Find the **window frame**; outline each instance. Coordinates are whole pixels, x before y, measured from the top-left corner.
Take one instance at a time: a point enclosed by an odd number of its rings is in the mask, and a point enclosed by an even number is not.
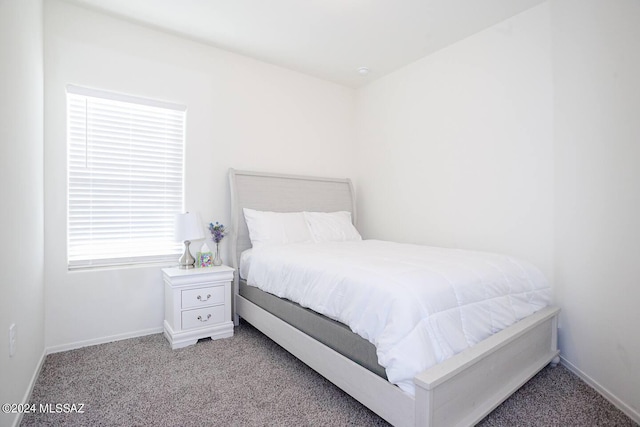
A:
[[[67,269],[74,270],[174,262],[182,252],[182,244],[173,239],[174,214],[184,212],[185,198],[185,167],[187,108],[183,105],[73,85],[66,85],[67,154],[66,211]],[[84,125],[84,152],[86,168],[77,165],[78,141],[83,141],[82,132],[77,125],[78,115],[72,111],[72,103],[85,99]],[[99,105],[95,111],[104,111],[91,118],[88,105]],[[103,201],[102,207],[96,207],[96,193],[102,193]],[[83,186],[87,187],[84,201],[79,201],[78,194]],[[146,179],[153,189],[146,192],[140,182]],[[92,132],[96,125],[104,135],[94,138]],[[91,219],[95,215],[103,226],[101,230]],[[121,131],[130,125],[130,135],[123,137]],[[159,120],[149,126],[149,117]],[[153,223],[158,224],[158,231],[153,231]],[[123,147],[129,145],[129,157]],[[140,151],[142,146],[152,156]],[[112,175],[106,175],[104,171],[109,168]],[[147,219],[144,212],[148,212],[152,219]],[[128,182],[129,194],[124,192]],[[97,185],[93,185],[94,180],[103,183]],[[148,196],[150,201],[140,202]],[[122,225],[114,227],[113,221]],[[82,217],[88,225],[82,225]],[[113,185],[106,183],[112,178]],[[128,107],[129,117],[124,113]],[[130,231],[127,238],[125,229]],[[88,212],[78,214],[83,209]]]

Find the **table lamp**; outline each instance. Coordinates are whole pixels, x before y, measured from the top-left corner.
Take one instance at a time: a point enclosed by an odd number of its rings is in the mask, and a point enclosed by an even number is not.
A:
[[[192,240],[197,240],[204,239],[204,236],[200,220],[197,214],[188,212],[186,213],[181,213],[176,215],[175,220],[175,240],[183,242],[185,246],[183,255],[179,259],[179,263],[178,267],[181,269],[189,269],[194,268],[195,258],[191,255],[189,247]]]

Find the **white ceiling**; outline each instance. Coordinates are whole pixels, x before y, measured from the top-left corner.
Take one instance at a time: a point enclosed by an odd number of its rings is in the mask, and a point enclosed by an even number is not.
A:
[[[225,49],[351,87],[358,87],[446,46],[543,2],[545,0],[68,0],[74,3]],[[364,66],[372,70],[368,76],[362,78],[356,70]]]

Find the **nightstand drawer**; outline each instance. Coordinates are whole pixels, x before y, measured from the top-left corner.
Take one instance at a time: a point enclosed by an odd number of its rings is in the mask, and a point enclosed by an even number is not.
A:
[[[209,287],[189,290],[185,290],[181,292],[181,306],[183,309],[194,308],[208,305],[219,304],[223,304],[225,300],[225,286],[213,286]]]
[[[182,314],[182,329],[189,329],[201,327],[205,327],[226,321],[224,317],[225,308],[222,304],[221,306],[208,307],[199,309],[183,311]]]

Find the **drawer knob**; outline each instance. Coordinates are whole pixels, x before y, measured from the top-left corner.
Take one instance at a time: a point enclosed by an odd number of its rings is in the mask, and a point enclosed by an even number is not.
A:
[[[200,320],[201,322],[205,322],[209,320],[211,318],[211,314],[208,314],[205,320],[204,318],[203,320],[202,316],[199,315],[197,318],[197,320]]]
[[[202,302],[204,302],[210,299],[211,295],[212,294],[207,294],[206,298],[204,300],[201,295],[198,295],[197,298],[199,300]]]

